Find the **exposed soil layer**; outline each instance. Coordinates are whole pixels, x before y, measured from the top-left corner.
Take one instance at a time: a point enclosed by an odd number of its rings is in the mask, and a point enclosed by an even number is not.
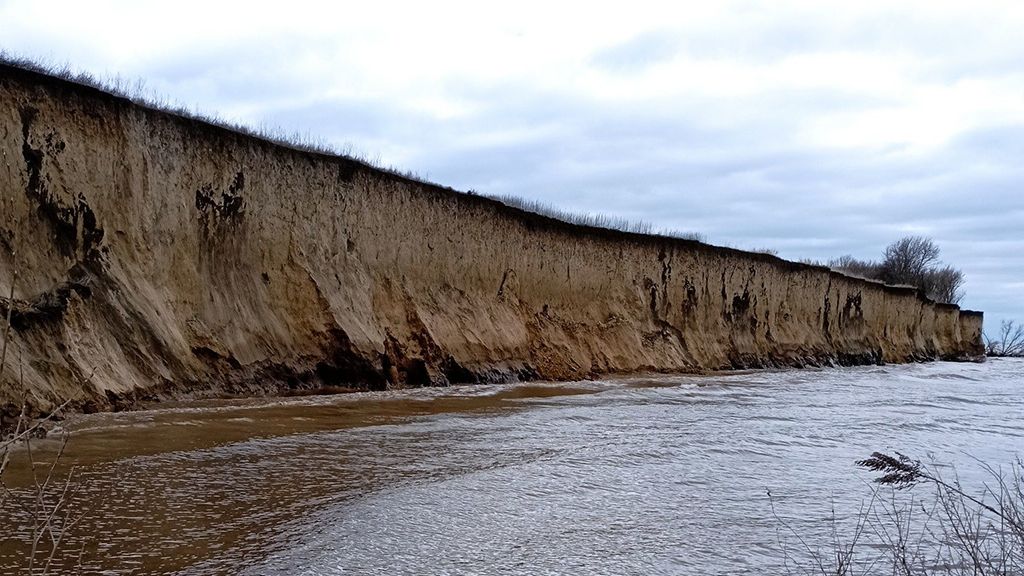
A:
[[[7,364],[0,378],[0,419],[11,417],[26,401],[33,412],[43,412],[68,399],[81,411],[119,409],[147,400],[329,388],[380,388],[535,379],[577,379],[612,373],[980,358],[982,314],[931,302],[915,290],[885,286],[769,256],[674,239],[577,226],[517,210],[485,198],[402,178],[348,159],[295,150],[194,120],[148,109],[98,90],[0,65],[0,312],[12,314]]]

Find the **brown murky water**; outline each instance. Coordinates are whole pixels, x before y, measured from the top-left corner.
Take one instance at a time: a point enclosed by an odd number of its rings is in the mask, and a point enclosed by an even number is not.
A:
[[[79,522],[68,529],[55,560],[58,571],[115,574],[646,574],[775,573],[780,567],[777,521],[772,517],[765,489],[771,489],[777,506],[813,539],[832,503],[854,510],[865,495],[866,478],[851,462],[877,449],[895,449],[956,464],[969,484],[974,457],[994,463],[1008,463],[1024,444],[1024,361],[992,361],[983,365],[938,363],[895,367],[741,373],[718,376],[636,378],[595,382],[474,387],[282,399],[208,402],[131,413],[82,416],[65,423],[71,439],[54,477],[65,478],[73,465],[69,511]],[[30,550],[31,514],[9,500],[0,510],[0,573],[19,573]],[[30,502],[32,475],[21,451],[5,479],[15,500]],[[36,462],[52,459],[55,440],[35,443]]]

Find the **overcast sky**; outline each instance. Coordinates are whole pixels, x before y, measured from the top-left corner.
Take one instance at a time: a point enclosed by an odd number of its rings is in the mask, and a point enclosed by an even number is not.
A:
[[[458,189],[527,197],[576,211],[606,213],[652,222],[655,226],[704,233],[712,243],[748,248],[771,247],[787,258],[878,257],[887,243],[909,233],[931,235],[942,248],[944,260],[967,273],[965,307],[986,310],[989,331],[1003,319],[1024,317],[1024,2],[823,2],[584,2],[280,2],[58,2],[0,0],[0,49],[104,75],[144,80],[149,91],[231,120],[306,133]]]

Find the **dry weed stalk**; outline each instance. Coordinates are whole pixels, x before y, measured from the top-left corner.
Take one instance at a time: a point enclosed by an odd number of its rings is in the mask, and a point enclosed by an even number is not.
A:
[[[798,573],[841,576],[885,574],[895,576],[953,575],[958,576],[1024,576],[1024,462],[1018,459],[1008,472],[981,464],[988,477],[979,495],[968,492],[961,484],[958,477],[945,478],[920,462],[897,452],[893,455],[875,452],[867,459],[856,462],[859,466],[883,474],[874,481],[881,486],[892,488],[889,499],[879,498],[880,488],[873,488],[869,504],[861,507],[853,533],[845,541],[836,534],[833,508],[832,554],[826,554],[809,544],[806,535],[801,535],[776,513],[773,501],[772,510],[778,523],[800,542],[800,559],[795,558],[780,536],[787,573],[791,573],[789,565],[803,560],[805,567]],[[931,489],[925,498],[912,494],[908,502],[895,497],[899,491],[912,489],[919,486]]]
[[[57,468],[64,454],[69,438],[66,432],[62,434],[57,450],[50,463],[38,462],[33,449],[33,440],[42,434],[47,423],[67,407],[65,403],[45,418],[30,422],[23,407],[11,436],[0,443],[0,509],[9,506],[16,510],[30,528],[30,549],[27,555],[25,569],[29,575],[51,574],[51,568],[66,534],[82,519],[82,515],[73,509],[71,505],[75,490],[73,466],[62,479],[57,472]],[[13,450],[23,448],[31,474],[31,486],[24,490],[13,490],[7,486],[4,476]]]
[[[21,511],[30,527],[30,551],[26,560],[25,570],[29,575],[50,574],[55,559],[67,532],[82,519],[82,515],[75,513],[70,504],[75,490],[73,484],[74,470],[73,466],[62,481],[55,473],[70,438],[66,432],[62,433],[58,449],[48,466],[36,461],[32,446],[32,440],[45,435],[47,423],[61,416],[71,400],[63,403],[44,417],[33,420],[28,415],[27,404],[23,404],[11,434],[5,438],[0,436],[0,509],[10,505]],[[12,491],[5,482],[5,473],[10,463],[12,452],[18,448],[23,448],[32,474],[32,486],[26,491]],[[2,334],[3,340],[0,350],[0,379],[4,373],[7,363],[15,287],[18,276],[15,268],[10,285]],[[19,361],[18,379],[24,390],[24,365]]]

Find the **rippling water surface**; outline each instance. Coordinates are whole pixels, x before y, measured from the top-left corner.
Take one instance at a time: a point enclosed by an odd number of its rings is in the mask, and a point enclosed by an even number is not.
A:
[[[712,376],[661,376],[576,383],[470,387],[293,399],[209,402],[134,413],[80,417],[66,424],[72,437],[55,476],[74,464],[71,505],[80,522],[69,530],[56,561],[64,571],[80,562],[84,572],[210,574],[761,574],[781,572],[780,527],[766,495],[770,489],[777,513],[810,540],[827,539],[833,504],[841,522],[870,495],[869,476],[852,463],[876,450],[896,450],[955,466],[966,486],[984,480],[977,461],[1006,465],[1024,451],[1024,361],[992,360],[984,364],[939,363],[864,368],[751,372]],[[13,572],[24,556],[31,527],[24,512],[10,505],[0,510],[0,573]],[[7,479],[17,497],[32,483],[21,453]],[[53,439],[37,443],[37,460],[45,461],[55,448]]]

